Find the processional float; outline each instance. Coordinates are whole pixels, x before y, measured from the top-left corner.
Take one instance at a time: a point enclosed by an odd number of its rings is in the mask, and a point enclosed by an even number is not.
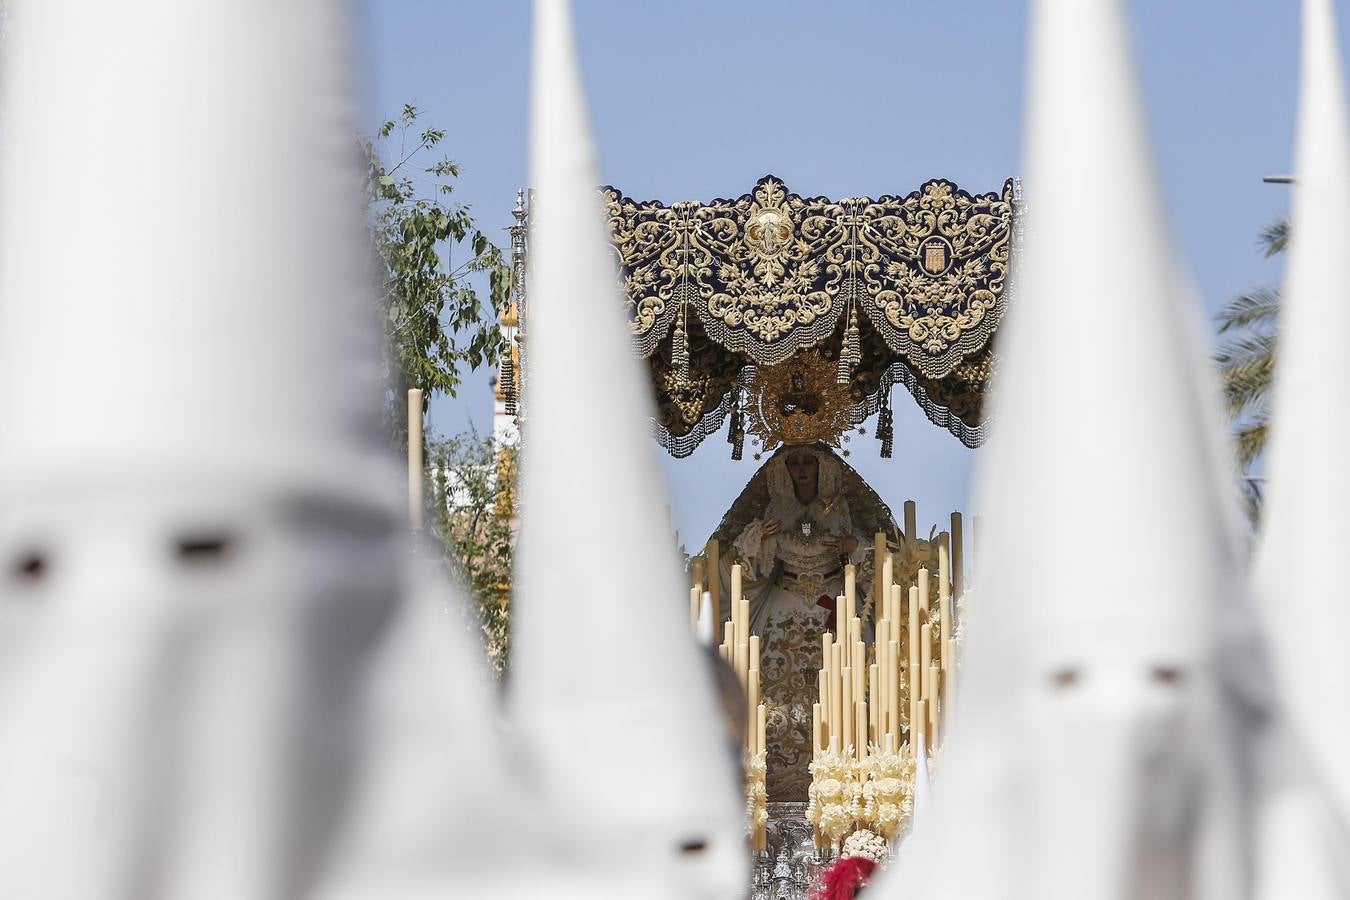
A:
[[[748,838],[756,857],[756,890],[785,888],[800,896],[821,866],[842,852],[879,853],[906,833],[914,808],[917,769],[929,767],[956,678],[966,567],[966,522],[960,511],[921,531],[915,502],[904,502],[902,521],[846,462],[871,417],[881,457],[893,455],[892,395],[897,385],[911,396],[929,419],[972,448],[983,443],[989,419],[984,397],[997,360],[992,344],[1008,301],[1010,269],[1019,238],[1020,184],[1011,178],[996,192],[975,195],[939,178],[906,195],[834,200],[793,194],[780,178],[765,176],[740,198],[670,204],[634,201],[612,186],[600,190],[632,343],[655,395],[654,437],[673,457],[688,457],[705,439],[724,430],[732,459],[742,460],[748,437],[755,460],[766,459],[702,549],[687,559],[689,624],[735,676],[744,712],[738,730],[745,762]],[[742,538],[758,527],[773,498],[774,467],[803,446],[838,475],[824,506],[839,502],[857,546],[823,566],[755,565]],[[499,420],[522,418],[531,346],[531,304],[527,283],[531,195],[520,191],[511,230],[514,288],[501,322],[506,346],[497,388]],[[799,646],[785,652],[764,617],[762,596],[787,579],[829,613],[811,622],[809,662]],[[822,527],[819,507],[792,522],[790,539],[808,543]],[[796,761],[797,778],[782,775]]]

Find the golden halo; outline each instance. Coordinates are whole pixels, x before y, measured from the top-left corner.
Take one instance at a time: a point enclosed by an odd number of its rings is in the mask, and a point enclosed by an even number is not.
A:
[[[747,428],[767,452],[781,444],[796,445],[823,443],[838,448],[842,437],[852,426],[849,416],[854,405],[848,385],[837,383],[837,366],[817,352],[803,352],[778,365],[758,368],[748,387],[749,403]]]

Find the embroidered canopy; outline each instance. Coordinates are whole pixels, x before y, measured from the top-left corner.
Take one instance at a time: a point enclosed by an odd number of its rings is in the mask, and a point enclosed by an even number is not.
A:
[[[766,176],[747,194],[735,199],[667,204],[633,201],[611,186],[603,189],[611,237],[619,258],[633,336],[639,353],[647,359],[658,400],[657,438],[675,457],[687,456],[734,413],[729,439],[737,456],[744,433],[742,417],[762,371],[807,356],[837,372],[848,422],[855,426],[882,409],[877,431],[889,456],[889,395],[893,384],[903,384],[932,421],[972,447],[982,443],[986,421],[982,399],[995,362],[990,343],[1003,314],[1017,198],[1011,178],[998,193],[971,195],[947,180],[931,180],[909,195],[834,200],[795,195],[775,176]]]

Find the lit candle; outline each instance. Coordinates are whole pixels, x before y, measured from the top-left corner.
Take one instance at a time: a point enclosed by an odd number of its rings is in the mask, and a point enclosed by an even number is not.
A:
[[[423,503],[424,453],[423,418],[423,390],[416,388],[408,389],[407,403],[408,445],[407,449],[408,465],[408,490],[410,523],[412,530],[419,531],[423,528],[424,520]]]
[[[926,566],[920,568],[918,574],[917,585],[919,593],[919,605],[925,618],[927,618],[931,605],[930,574],[929,570]]]

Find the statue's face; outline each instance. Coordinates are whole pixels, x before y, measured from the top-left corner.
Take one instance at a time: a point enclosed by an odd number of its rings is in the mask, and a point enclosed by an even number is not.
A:
[[[791,452],[785,458],[785,463],[794,486],[795,492],[799,500],[808,502],[815,497],[818,489],[819,461],[814,454],[803,452]]]

